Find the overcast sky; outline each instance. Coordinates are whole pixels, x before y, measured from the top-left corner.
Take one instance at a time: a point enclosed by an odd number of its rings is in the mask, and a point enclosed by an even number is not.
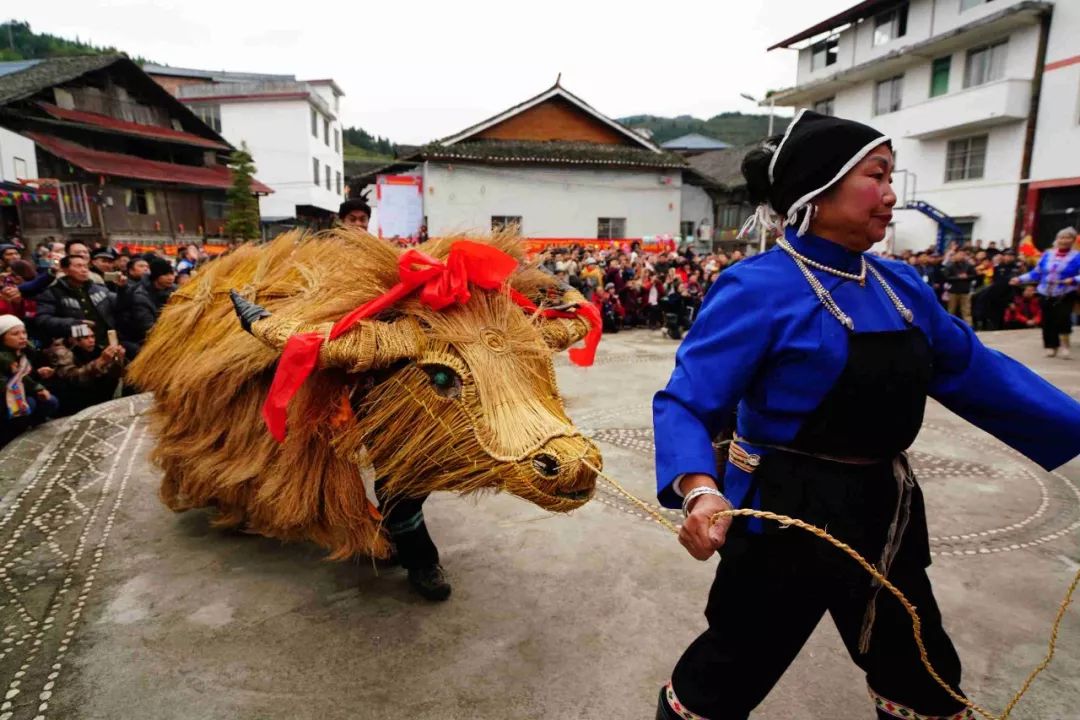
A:
[[[759,97],[767,90],[791,86],[795,78],[795,51],[765,52],[765,48],[853,4],[855,0],[724,0],[646,3],[649,13],[634,11],[632,3],[555,0],[539,3],[407,0],[332,2],[193,0],[56,0],[38,3],[5,4],[16,19],[28,21],[34,30],[109,45],[171,66],[289,74],[305,79],[333,77],[344,90],[342,122],[411,145],[446,136],[499,112],[551,86],[561,71],[563,86],[613,118],[642,113],[670,116],[688,114],[703,118],[725,111],[760,111],[738,95],[743,91]]]

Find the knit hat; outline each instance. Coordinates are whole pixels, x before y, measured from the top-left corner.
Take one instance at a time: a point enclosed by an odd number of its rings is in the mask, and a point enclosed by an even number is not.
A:
[[[155,280],[162,276],[173,273],[174,269],[171,263],[166,259],[155,256],[148,261],[150,271],[149,273],[151,280]]]
[[[0,315],[0,337],[12,330],[19,327],[24,327],[23,321],[16,316],[8,314]]]
[[[838,182],[876,147],[891,143],[890,138],[872,127],[850,120],[802,110],[795,117],[777,144],[774,138],[747,155],[742,164],[742,170],[752,202],[761,203],[754,217],[759,223],[778,217],[783,225],[799,225],[799,235],[804,234],[808,227],[811,210],[803,212],[802,224],[798,224],[798,216],[811,202]],[[751,224],[749,220],[742,233],[748,232]]]

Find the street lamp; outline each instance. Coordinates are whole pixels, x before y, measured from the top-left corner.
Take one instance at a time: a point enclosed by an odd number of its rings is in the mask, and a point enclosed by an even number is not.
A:
[[[768,134],[771,138],[773,134],[774,128],[774,119],[775,105],[773,99],[769,97],[769,123]],[[755,103],[760,106],[762,103],[753,96],[747,93],[740,93],[740,97]]]

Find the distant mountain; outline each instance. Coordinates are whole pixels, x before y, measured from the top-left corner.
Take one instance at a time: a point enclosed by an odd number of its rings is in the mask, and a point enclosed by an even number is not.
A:
[[[645,128],[652,131],[653,142],[662,143],[689,133],[699,133],[725,142],[735,146],[750,144],[766,137],[768,133],[769,118],[768,114],[746,114],[738,112],[726,112],[705,120],[686,115],[670,118],[651,115],[637,115],[617,119],[621,123],[632,128]],[[775,117],[773,133],[778,134],[785,130],[790,119],[783,117]]]
[[[73,40],[45,33],[34,33],[29,23],[15,20],[0,23],[0,61],[14,61],[28,59],[38,59],[78,55],[88,55],[119,52],[115,47],[100,47],[81,40],[77,37]],[[135,62],[143,64],[149,61],[144,58],[134,57]]]

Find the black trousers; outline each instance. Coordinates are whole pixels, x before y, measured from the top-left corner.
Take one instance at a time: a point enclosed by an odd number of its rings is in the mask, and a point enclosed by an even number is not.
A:
[[[1071,335],[1071,315],[1075,299],[1075,293],[1069,293],[1054,299],[1040,294],[1039,299],[1043,317],[1042,328],[1044,347],[1048,349],[1057,349],[1060,345],[1060,335]]]
[[[407,570],[428,567],[439,563],[439,554],[427,528],[423,513],[423,505],[428,496],[416,498],[393,496],[388,497],[383,494],[384,481],[380,480],[376,484],[375,488],[384,520],[384,524],[395,546],[399,563]]]
[[[859,652],[859,638],[872,589],[870,576],[849,557],[822,540],[797,528],[782,529],[770,523],[763,534],[750,534],[744,524],[732,527],[705,610],[710,627],[691,643],[675,667],[671,680],[676,697],[688,709],[711,720],[744,720],[767,695],[797,655],[826,612],[836,626],[853,661],[865,672],[869,688],[880,697],[927,715],[953,715],[964,708],[937,685],[920,662],[909,618],[900,603],[884,589],[876,597],[876,616],[867,653]],[[820,497],[815,489],[829,480],[813,472],[813,484],[794,491],[800,498],[771,509],[807,519],[846,540],[873,562],[877,559],[883,538],[877,533],[895,500],[888,478],[852,477],[849,482],[838,481],[830,497]],[[907,530],[888,577],[918,609],[931,662],[946,681],[957,689],[961,674],[960,660],[944,629],[925,569],[929,561],[922,493],[916,488]],[[784,472],[796,482],[797,466],[785,463]],[[875,484],[883,488],[879,498],[864,489]],[[879,710],[879,718],[903,717]]]

